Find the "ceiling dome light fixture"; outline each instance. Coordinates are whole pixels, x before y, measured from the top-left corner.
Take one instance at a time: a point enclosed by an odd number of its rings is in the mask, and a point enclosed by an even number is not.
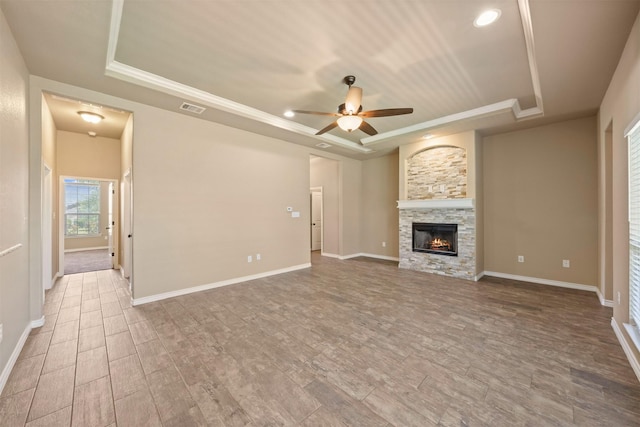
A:
[[[83,120],[87,122],[95,124],[98,123],[104,119],[104,116],[94,113],[86,111],[78,111],[78,113]]]
[[[474,20],[474,26],[479,28],[487,26],[495,22],[501,15],[501,9],[491,9],[483,12]]]
[[[295,113],[293,111],[289,110],[288,110],[286,111],[285,111],[283,115],[286,117],[291,118],[295,116]]]
[[[363,119],[361,117],[353,115],[345,115],[337,119],[338,126],[343,130],[350,132],[354,130],[359,128],[362,123]]]

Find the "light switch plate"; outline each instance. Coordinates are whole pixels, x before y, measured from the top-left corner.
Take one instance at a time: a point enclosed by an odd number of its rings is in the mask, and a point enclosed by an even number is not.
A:
[[[300,217],[300,212],[296,211],[291,213],[292,218],[296,218]]]

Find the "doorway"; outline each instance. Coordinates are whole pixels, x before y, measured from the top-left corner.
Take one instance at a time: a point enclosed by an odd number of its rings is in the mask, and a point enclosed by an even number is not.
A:
[[[62,176],[60,180],[60,189],[59,238],[60,269],[65,275],[93,271],[112,269],[117,265],[117,242],[118,238],[117,225],[114,214],[117,201],[118,180],[110,180],[97,178]]]
[[[322,187],[312,187],[310,190],[310,205],[311,219],[310,223],[311,251],[323,251],[323,196]]]

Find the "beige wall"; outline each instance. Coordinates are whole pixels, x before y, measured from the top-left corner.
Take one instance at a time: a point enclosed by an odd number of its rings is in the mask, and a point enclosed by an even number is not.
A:
[[[28,186],[29,174],[28,91],[28,71],[2,12],[0,11],[0,61],[1,65],[0,82],[0,160],[0,251],[4,251],[16,245],[23,245],[14,251],[0,258],[0,322],[3,326],[3,339],[0,345],[0,370],[2,381],[0,387],[4,386],[8,373],[7,364],[13,352],[29,326],[31,319],[30,314],[29,247],[28,213],[29,207],[29,190]]]
[[[484,138],[484,195],[485,271],[496,272],[594,286],[597,282],[597,210],[596,123],[595,116]],[[562,268],[562,259],[570,260],[571,268]],[[525,263],[517,263],[517,255],[524,255]]]
[[[629,290],[628,207],[627,141],[624,136],[624,130],[640,112],[640,14],[636,20],[614,75],[600,107],[598,144],[599,162],[599,188],[604,194],[600,199],[600,207],[601,219],[600,224],[601,236],[599,261],[601,269],[605,269],[607,254],[604,250],[609,239],[606,233],[611,232],[613,295],[615,321],[622,332],[624,338],[634,353],[636,363],[640,363],[640,355],[621,324],[629,321]],[[610,164],[606,144],[607,139],[606,132],[610,123],[612,123]],[[610,218],[605,213],[609,199],[611,203]],[[599,286],[603,287],[607,284],[600,282]],[[618,304],[618,293],[621,297]],[[606,192],[611,191],[610,197]]]
[[[134,197],[134,298],[138,298],[308,264],[310,259],[309,212],[309,153],[303,147],[179,114],[140,105],[134,112],[135,122],[133,152],[133,168],[135,172]],[[289,206],[302,215],[295,219],[285,210]],[[257,253],[261,253],[262,261],[254,260]],[[252,263],[246,262],[249,255],[255,257]]]
[[[339,211],[339,161],[321,157],[313,156],[310,160],[310,187],[322,187],[323,191],[323,247],[322,251],[324,254],[338,256],[340,252],[339,246],[340,242],[339,229],[339,222],[340,218]]]
[[[58,172],[60,176],[71,176],[104,179],[120,180],[120,147],[121,143],[119,139],[100,137],[91,137],[86,134],[63,131],[57,131],[57,152]]]
[[[393,154],[378,158],[362,161],[362,205],[361,252],[385,257],[398,258],[399,254],[398,242],[399,238],[399,214],[397,206],[398,196],[398,176],[399,160],[398,151]],[[386,242],[386,247],[382,247],[382,242]]]
[[[340,255],[346,257],[356,255],[361,252],[360,240],[361,232],[362,210],[362,162],[349,159],[345,159],[340,162],[340,214],[341,218],[340,223],[340,236],[341,240]]]
[[[56,141],[57,131],[54,121],[48,106],[43,97],[42,102],[42,157],[45,164],[51,168],[52,194],[52,216],[51,220],[52,236],[51,240],[52,246],[51,253],[52,257],[51,262],[52,263],[51,270],[53,276],[64,273],[59,270],[59,227],[56,227],[59,209],[58,206],[59,195],[58,197],[59,188],[57,174],[57,162],[56,157],[57,145]]]

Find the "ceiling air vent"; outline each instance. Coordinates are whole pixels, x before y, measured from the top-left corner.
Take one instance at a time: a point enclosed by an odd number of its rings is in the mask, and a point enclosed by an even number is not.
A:
[[[196,105],[185,102],[184,101],[180,107],[181,110],[190,112],[196,114],[202,114],[206,109],[206,108]]]
[[[318,147],[321,148],[327,148],[331,146],[331,145],[327,143],[322,142],[315,145]]]

